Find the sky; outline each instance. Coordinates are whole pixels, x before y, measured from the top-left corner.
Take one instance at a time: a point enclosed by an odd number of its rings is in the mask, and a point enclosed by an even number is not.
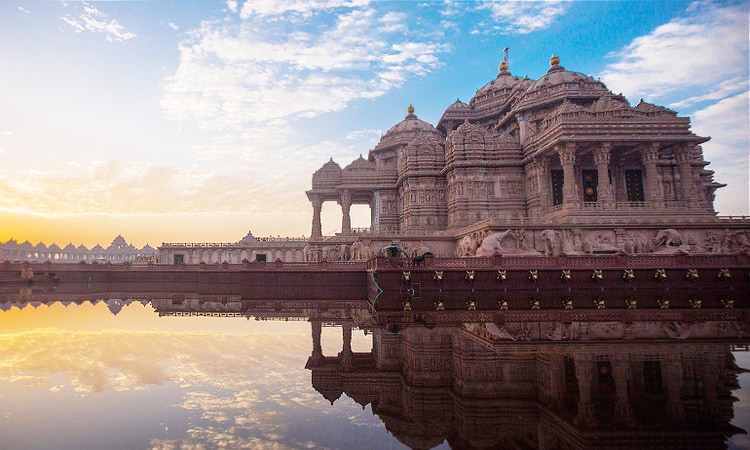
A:
[[[641,100],[666,106],[691,119],[693,132],[712,139],[702,147],[718,182],[729,185],[717,192],[715,206],[720,215],[750,215],[750,107],[748,47],[750,8],[748,1],[724,2],[696,1],[382,1],[348,0],[320,1],[274,0],[209,2],[149,1],[62,2],[0,1],[0,239],[76,245],[106,245],[119,234],[138,247],[166,242],[236,242],[250,230],[257,236],[310,236],[312,208],[305,195],[313,173],[332,157],[342,168],[374,147],[383,133],[403,119],[410,103],[420,118],[435,125],[444,110],[458,98],[467,103],[478,88],[495,78],[503,47],[509,47],[510,73],[537,79],[547,71],[550,55],[556,53],[566,69],[599,78],[615,93],[623,93],[633,106]],[[323,212],[323,234],[340,231],[340,206],[326,201]],[[369,227],[369,211],[358,205],[352,209],[353,227]]]

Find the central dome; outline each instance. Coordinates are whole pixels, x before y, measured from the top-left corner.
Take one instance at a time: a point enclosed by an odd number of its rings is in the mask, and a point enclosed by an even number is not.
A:
[[[606,95],[612,95],[603,83],[581,73],[569,71],[559,65],[559,58],[554,54],[550,61],[551,66],[546,74],[533,83],[525,92],[521,98],[520,104],[522,108],[557,102],[565,98],[573,98],[594,100]]]

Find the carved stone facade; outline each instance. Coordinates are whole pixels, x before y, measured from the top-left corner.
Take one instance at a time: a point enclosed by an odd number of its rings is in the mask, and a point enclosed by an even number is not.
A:
[[[512,76],[504,58],[496,78],[477,91],[467,105],[459,100],[449,106],[435,126],[417,118],[411,105],[405,118],[385,133],[366,158],[361,157],[342,169],[332,159],[313,175],[312,189],[306,192],[313,206],[312,246],[333,238],[349,246],[356,242],[371,248],[390,241],[413,246],[420,241],[438,257],[512,254],[678,253],[750,253],[750,219],[717,217],[713,204],[714,192],[723,185],[713,180],[713,171],[707,170],[700,145],[709,140],[690,131],[690,120],[667,108],[642,101],[632,107],[623,96],[612,93],[603,83],[583,74],[564,69],[553,54],[548,72],[537,80]],[[342,232],[334,238],[321,236],[320,213],[324,201],[336,201],[342,206]],[[351,230],[350,205],[367,204],[372,210],[369,230]],[[495,242],[481,243],[490,236]]]

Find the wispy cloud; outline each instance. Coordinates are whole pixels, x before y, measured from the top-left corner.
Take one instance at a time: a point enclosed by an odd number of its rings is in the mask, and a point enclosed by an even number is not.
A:
[[[131,39],[137,37],[135,33],[128,31],[115,19],[108,20],[108,15],[89,3],[81,2],[82,10],[75,14],[68,14],[59,18],[72,27],[78,34],[85,31],[104,34],[107,40],[111,42],[119,42]]]
[[[692,114],[695,133],[709,135],[713,138],[703,146],[705,159],[712,162],[708,168],[717,172],[716,181],[729,185],[719,190],[715,204],[716,210],[723,214],[750,214],[750,186],[749,182],[750,166],[750,118],[750,91],[745,91],[731,97],[726,98]]]
[[[689,5],[683,16],[675,19],[634,40],[623,49],[607,55],[615,61],[602,70],[601,79],[607,84],[620,90],[635,103],[639,96],[655,102],[671,100],[670,106],[691,113],[690,108],[701,107],[692,113],[694,131],[700,135],[711,136],[712,140],[703,145],[705,159],[711,162],[710,169],[717,170],[716,181],[729,184],[717,192],[715,207],[722,214],[749,214],[748,186],[750,131],[748,114],[750,94],[748,90],[748,17],[746,4],[720,4],[700,0]]]
[[[248,2],[242,6],[242,21],[204,22],[180,47],[180,64],[175,74],[167,80],[162,105],[168,116],[174,119],[194,121],[205,129],[217,130],[264,123],[270,120],[287,121],[300,118],[311,118],[323,113],[341,110],[354,100],[379,97],[390,90],[402,86],[407,79],[424,75],[440,65],[439,54],[447,49],[445,45],[425,40],[414,40],[401,33],[403,15],[390,13],[382,14],[369,7],[353,7],[354,2]],[[308,19],[298,23],[288,20],[281,24],[266,21],[268,16],[283,15],[302,15]],[[336,9],[337,13],[321,18],[317,14],[328,14],[323,6]],[[341,7],[350,8],[341,13]]]
[[[474,33],[500,32],[504,34],[526,34],[546,28],[553,24],[557,18],[565,13],[566,5],[564,1],[555,0],[553,1],[488,1],[480,2],[477,6],[478,10],[489,11],[494,22],[480,21],[474,29]]]
[[[615,61],[608,65],[600,75],[602,80],[610,86],[615,86],[633,100],[640,96],[656,100],[664,98],[676,91],[691,88],[699,90],[700,94],[691,99],[686,99],[679,104],[683,106],[700,100],[720,98],[728,92],[727,87],[745,89],[747,85],[748,69],[748,17],[746,5],[719,5],[709,2],[695,2],[687,9],[685,17],[677,18],[634,40],[622,50],[607,55]]]
[[[257,17],[280,16],[285,15],[289,18],[289,14],[307,17],[311,16],[314,12],[324,10],[330,10],[334,8],[346,7],[348,8],[364,6],[368,4],[370,0],[330,0],[318,1],[296,0],[254,0],[252,1],[246,1],[241,8],[240,17],[246,19],[253,16]]]
[[[24,8],[21,6],[17,6],[17,9],[22,12],[27,14],[31,14],[31,12],[25,8]]]

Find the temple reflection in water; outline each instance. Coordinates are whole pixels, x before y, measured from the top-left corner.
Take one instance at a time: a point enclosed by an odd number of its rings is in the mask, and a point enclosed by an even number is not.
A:
[[[78,303],[101,297],[115,314],[132,301],[149,301],[160,316],[238,316],[263,320],[307,320],[311,326],[311,351],[306,364],[314,389],[333,405],[344,395],[371,409],[394,437],[411,448],[431,448],[446,442],[452,448],[632,448],[726,448],[728,437],[746,432],[732,424],[739,374],[745,371],[735,363],[733,351],[748,351],[750,328],[745,310],[704,311],[702,316],[682,312],[672,320],[603,320],[561,322],[540,312],[533,321],[464,321],[467,311],[455,316],[456,320],[403,322],[403,315],[380,317],[366,301],[247,301],[224,285],[218,293],[201,293],[201,286],[183,286],[181,292],[134,288],[107,292],[107,285],[87,285],[81,293],[5,292],[0,297],[2,309],[55,302]],[[341,348],[333,354],[324,354],[321,337],[324,326],[341,332]],[[361,329],[373,339],[370,352],[352,351],[352,330]]]
[[[733,390],[738,389],[737,374],[742,370],[735,365],[730,345],[715,340],[746,333],[731,323],[719,322],[701,324],[695,334],[680,341],[663,340],[663,335],[672,333],[672,325],[632,324],[635,333],[627,341],[613,341],[621,331],[616,324],[569,324],[592,336],[583,344],[560,341],[519,340],[507,330],[492,324],[463,324],[452,327],[409,327],[396,334],[380,329],[373,330],[373,350],[368,353],[353,353],[349,345],[352,324],[343,323],[343,347],[337,356],[323,356],[320,346],[321,320],[312,320],[313,350],[306,367],[312,372],[312,385],[332,403],[344,393],[362,405],[368,404],[395,436],[412,448],[432,448],[447,439],[452,448],[604,448],[637,447],[647,441],[651,448],[721,448],[728,436],[743,431],[728,424],[733,416]],[[531,324],[520,333],[530,335],[549,324]]]

